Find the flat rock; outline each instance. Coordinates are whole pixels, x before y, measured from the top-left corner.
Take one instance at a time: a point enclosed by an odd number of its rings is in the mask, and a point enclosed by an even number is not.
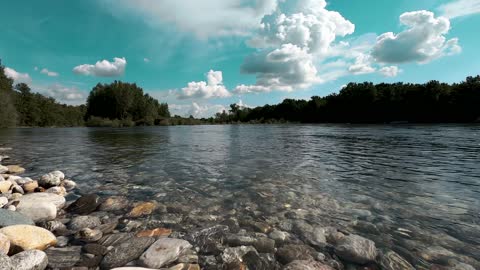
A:
[[[10,241],[7,236],[1,233],[0,234],[0,254],[4,254],[7,255],[9,251],[10,247]]]
[[[69,246],[71,247],[57,248],[50,248],[45,251],[48,257],[48,268],[67,268],[75,266],[81,259],[81,246]]]
[[[91,243],[83,246],[83,251],[86,251],[84,252],[96,255],[104,255],[108,253],[109,249],[106,247],[102,245],[93,243]]]
[[[98,242],[98,244],[100,244],[106,247],[111,246],[115,246],[128,241],[135,237],[133,233],[118,233],[116,234],[111,234],[103,236]]]
[[[102,224],[99,217],[93,216],[79,216],[72,218],[72,219],[68,225],[69,230],[80,230],[86,228],[94,228]]]
[[[154,243],[155,239],[147,237],[141,237],[139,238],[135,237],[126,242],[120,244],[115,246],[113,250],[106,254],[101,263],[100,266],[103,269],[109,269],[117,267],[124,266],[129,262],[137,259],[141,256],[144,251]]]
[[[123,196],[113,196],[108,198],[99,206],[99,210],[102,211],[116,211],[123,210],[129,206],[129,202],[127,198]]]
[[[126,216],[135,218],[147,215],[149,215],[155,210],[156,206],[156,204],[152,202],[143,202],[134,207],[128,214],[128,215]]]
[[[49,231],[43,228],[38,227],[29,225],[13,225],[0,229],[0,232],[9,238],[11,245],[11,249],[17,252],[27,250],[34,250],[32,249],[44,250],[51,246],[54,246],[56,243],[56,237]]]
[[[39,185],[45,188],[47,188],[60,185],[62,180],[66,177],[65,176],[62,171],[54,171],[47,174],[43,175],[39,181]]]
[[[57,209],[61,209],[65,204],[66,201],[64,197],[56,194],[50,193],[31,193],[33,194],[29,194],[25,195],[18,199],[19,201],[19,206],[23,203],[34,203],[32,204],[46,202],[51,203],[55,205]]]
[[[389,251],[382,255],[380,262],[380,264],[383,270],[415,270],[415,268],[407,261],[399,255],[393,251]]]
[[[86,242],[95,242],[101,239],[103,235],[103,234],[100,230],[96,229],[84,228],[77,232],[75,235],[76,238]]]
[[[335,247],[335,253],[342,259],[351,262],[359,264],[365,264],[374,261],[377,255],[377,251],[374,242],[358,235],[351,234],[340,239]]]
[[[17,165],[9,165],[7,166],[8,170],[8,173],[13,174],[21,174],[25,172],[25,169],[24,168]]]
[[[29,217],[35,222],[47,221],[54,220],[57,215],[57,207],[53,203],[45,202],[40,201],[36,203],[28,201],[26,202],[22,202],[16,206],[17,212]]]
[[[27,250],[29,251],[24,251],[15,255],[11,257],[11,262],[15,269],[20,270],[44,270],[48,264],[48,260],[47,255],[45,252],[38,250]]]
[[[139,260],[139,265],[143,266],[157,269],[167,265],[177,260],[181,254],[193,246],[188,242],[180,239],[167,238],[163,238],[158,240],[149,247],[141,256]]]
[[[79,198],[67,208],[67,211],[73,213],[83,215],[87,215],[95,211],[99,204],[100,197],[98,195],[94,194],[89,194],[83,196]]]
[[[283,270],[332,270],[334,269],[329,266],[325,265],[319,262],[311,260],[296,260],[284,266]]]
[[[0,209],[0,228],[15,225],[22,225],[20,224],[27,225],[34,225],[34,223],[32,219],[20,213],[4,209]]]

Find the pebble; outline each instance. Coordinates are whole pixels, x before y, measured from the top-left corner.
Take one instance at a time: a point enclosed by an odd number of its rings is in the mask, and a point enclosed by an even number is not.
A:
[[[339,240],[335,248],[335,252],[340,258],[350,262],[361,264],[365,264],[369,262],[373,262],[377,255],[377,251],[374,242],[358,235],[351,234]]]
[[[109,269],[117,267],[125,266],[129,262],[137,259],[141,256],[144,251],[154,243],[155,239],[147,237],[134,237],[134,238],[115,246],[114,249],[107,253],[103,259],[100,265],[101,269]]]
[[[1,233],[0,234],[0,254],[4,254],[7,255],[9,251],[10,247],[10,241],[7,236]]]
[[[7,166],[8,170],[8,173],[13,174],[21,174],[25,172],[25,168],[21,167],[17,165],[9,165]]]
[[[304,245],[297,245],[289,244],[291,245],[287,245],[283,246],[277,250],[276,255],[277,257],[279,262],[283,264],[287,264],[295,260],[313,260],[313,256],[312,255],[314,251],[311,247]]]
[[[261,253],[271,253],[275,252],[275,241],[271,239],[264,237],[260,237],[262,238],[258,238],[254,243],[254,246],[257,251]]]
[[[87,215],[93,212],[98,207],[100,198],[98,195],[94,194],[89,194],[81,197],[77,199],[77,200],[67,207],[67,211],[75,214],[86,215]]]
[[[31,193],[35,191],[35,189],[39,187],[38,182],[39,181],[33,181],[23,184],[23,188],[26,193]]]
[[[11,257],[11,262],[16,270],[42,270],[46,268],[48,264],[48,258],[46,253],[42,251],[38,250],[27,250],[29,251],[24,251],[17,254]]]
[[[51,193],[56,194],[60,196],[65,197],[67,193],[66,189],[63,187],[55,186],[57,187],[52,187],[47,189],[45,192],[47,193]]]
[[[29,225],[13,225],[0,229],[0,232],[9,238],[11,245],[11,249],[18,251],[38,249],[39,250],[44,250],[47,248],[56,244],[56,237],[49,231],[43,228],[38,227]]]
[[[60,171],[54,171],[47,174],[43,175],[39,181],[40,186],[47,188],[49,187],[58,186],[62,183],[61,182],[65,177],[65,175]]]
[[[3,254],[4,253],[0,253],[0,270],[14,270],[11,260],[8,256]]]
[[[140,265],[156,269],[160,268],[169,264],[177,260],[184,252],[192,247],[190,243],[184,240],[179,239],[167,238],[161,238],[151,245],[141,256],[139,260]]]
[[[0,173],[2,174],[7,173],[9,169],[8,168],[8,167],[1,165],[0,166]]]
[[[75,237],[80,240],[87,242],[95,242],[101,239],[103,235],[103,234],[100,230],[96,229],[95,229],[86,228],[82,229],[75,234]]]
[[[76,185],[77,185],[74,181],[70,180],[65,180],[62,182],[62,186],[67,190],[65,191],[70,191],[74,189],[75,189]]]
[[[276,242],[277,242],[281,243],[286,241],[288,238],[288,233],[283,231],[277,230],[273,230],[268,236]]]
[[[239,247],[230,247],[225,249],[221,255],[222,261],[227,265],[237,263],[242,261],[242,257],[249,252],[256,252],[255,248],[251,246],[241,246]]]
[[[383,270],[415,270],[415,269],[412,265],[399,255],[393,251],[389,251],[382,255],[380,262],[380,264]]]
[[[72,219],[68,225],[69,230],[75,230],[73,231],[80,230],[86,228],[94,228],[102,224],[99,217],[93,216],[79,216],[72,218]]]
[[[83,250],[87,253],[93,254],[96,255],[104,255],[108,253],[109,249],[106,247],[102,245],[93,243],[90,243],[83,246]]]
[[[135,237],[133,233],[118,233],[116,234],[111,234],[103,236],[98,242],[98,244],[100,244],[104,246],[115,246],[128,241]]]

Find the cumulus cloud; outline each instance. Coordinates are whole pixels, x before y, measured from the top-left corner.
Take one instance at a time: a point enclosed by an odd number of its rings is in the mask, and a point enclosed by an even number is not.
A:
[[[196,102],[192,102],[191,104],[169,104],[169,109],[172,115],[178,115],[184,117],[188,117],[191,115],[197,118],[208,118],[214,116],[217,112],[229,111],[224,105],[214,104],[205,104],[201,105]]]
[[[348,68],[348,71],[353,74],[357,75],[362,74],[366,74],[375,72],[376,70],[375,68],[371,66],[371,60],[369,56],[364,54],[361,54],[356,58],[355,63]]]
[[[441,56],[454,54],[460,52],[461,48],[458,44],[458,38],[447,40],[445,36],[450,31],[450,21],[445,17],[435,17],[433,12],[423,10],[421,11],[408,12],[400,15],[400,23],[409,28],[404,31],[397,34],[390,32],[382,34],[377,38],[377,42],[373,49],[372,55],[376,61],[384,63],[402,63],[411,62],[426,63]]]
[[[126,58],[119,58],[115,57],[113,62],[109,62],[108,60],[97,61],[94,65],[90,64],[84,64],[74,67],[73,72],[80,75],[92,76],[105,77],[112,77],[119,76],[124,74],[127,63]]]
[[[466,16],[478,13],[480,13],[480,1],[476,0],[457,0],[441,5],[438,9],[441,15],[451,19],[459,17]]]
[[[5,67],[4,71],[6,76],[14,80],[14,83],[24,83],[29,84],[33,81],[28,73],[22,73],[18,72],[12,68],[6,67]]]
[[[85,103],[86,99],[86,94],[82,91],[75,87],[68,87],[58,83],[47,86],[37,86],[33,88],[42,94],[52,97],[61,103],[72,105],[77,105]]]
[[[182,88],[180,91],[174,91],[179,99],[200,98],[206,99],[211,98],[223,98],[231,96],[231,94],[223,84],[223,75],[221,71],[216,71],[210,70],[206,75],[208,81],[192,82],[188,83],[187,87]]]
[[[379,73],[386,77],[396,77],[401,70],[397,67],[399,66],[387,66],[379,69]]]
[[[44,68],[39,72],[46,75],[50,77],[55,77],[59,76],[59,73],[52,71],[49,70],[45,68]],[[38,68],[37,69],[38,71]]]
[[[255,29],[263,16],[272,12],[277,5],[278,0],[254,0],[250,1],[238,0],[206,0],[202,1],[180,0],[101,0],[100,2],[106,9],[111,10],[114,15],[121,16],[129,15],[142,17],[148,23],[152,25],[174,25],[178,30],[195,34],[197,37],[206,38],[228,35],[244,35]]]

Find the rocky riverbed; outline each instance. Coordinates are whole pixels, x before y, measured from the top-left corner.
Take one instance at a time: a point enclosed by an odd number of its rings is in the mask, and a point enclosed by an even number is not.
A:
[[[174,270],[215,269],[237,270],[245,269],[328,270],[380,269],[391,270],[424,269],[448,269],[465,270],[480,269],[480,263],[468,253],[476,253],[475,249],[462,247],[466,255],[454,253],[442,246],[458,244],[452,237],[441,245],[432,239],[432,245],[427,247],[413,244],[418,236],[408,228],[399,228],[398,233],[404,235],[414,250],[399,249],[393,252],[384,242],[390,241],[381,236],[382,229],[362,217],[370,215],[367,210],[345,211],[345,216],[351,215],[359,218],[352,220],[340,217],[333,218],[326,215],[326,208],[339,207],[336,201],[323,195],[315,197],[306,196],[302,199],[316,205],[315,210],[305,210],[286,200],[274,199],[284,197],[288,198],[291,194],[274,194],[265,192],[265,188],[257,193],[263,203],[255,204],[240,196],[231,198],[231,208],[213,203],[191,200],[188,191],[156,194],[141,201],[131,199],[128,195],[113,194],[114,186],[98,183],[96,194],[85,194],[62,171],[54,171],[31,178],[21,176],[26,171],[20,165],[0,165],[0,270],[26,269],[170,269]],[[0,148],[0,163],[8,164],[7,148]],[[362,236],[356,233],[360,229]]]

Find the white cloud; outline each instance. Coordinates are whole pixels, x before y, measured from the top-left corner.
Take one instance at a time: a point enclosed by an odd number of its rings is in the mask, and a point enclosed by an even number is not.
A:
[[[396,77],[401,70],[396,66],[387,66],[379,69],[379,73],[386,77]]]
[[[277,0],[255,0],[251,1],[237,0],[206,0],[202,1],[180,0],[103,0],[99,2],[107,9],[111,11],[114,15],[123,17],[127,15],[139,16],[149,24],[154,26],[161,25],[174,25],[178,30],[194,34],[198,37],[203,38],[215,37],[227,35],[244,35],[255,29],[263,16],[272,12],[277,5]]]
[[[441,14],[446,17],[451,19],[464,16],[472,15],[478,13],[480,13],[480,1],[476,0],[455,0],[445,4],[441,5],[438,9]]]
[[[229,111],[224,105],[214,104],[198,104],[197,102],[193,102],[190,104],[169,104],[169,109],[172,115],[178,115],[184,117],[188,117],[191,115],[197,118],[208,118],[214,116],[217,112]]]
[[[447,40],[445,36],[450,31],[450,21],[444,17],[435,17],[433,12],[423,10],[421,11],[408,12],[400,15],[400,23],[409,28],[398,34],[390,32],[382,34],[377,38],[377,42],[373,49],[372,55],[376,61],[384,63],[403,63],[410,62],[427,63],[434,59],[447,55],[458,53],[461,49],[458,43],[458,39],[454,38]]]
[[[372,73],[376,71],[376,69],[375,68],[371,66],[371,60],[369,56],[364,54],[361,54],[356,58],[355,63],[348,68],[349,72],[356,75]]]
[[[72,105],[77,105],[85,103],[86,99],[86,93],[82,91],[75,87],[68,87],[58,83],[53,85],[45,86],[36,86],[32,88],[40,93],[53,98],[61,103]]]
[[[46,75],[50,77],[55,77],[59,76],[59,73],[51,71],[45,68],[44,68],[39,72]],[[37,69],[38,71],[38,68]]]
[[[231,96],[231,94],[226,88],[223,84],[223,75],[221,71],[216,71],[210,70],[206,75],[208,81],[192,82],[188,83],[187,87],[182,88],[181,91],[174,91],[179,99],[200,98],[206,99],[211,98],[222,98]]]
[[[149,63],[150,61],[150,59],[149,58],[144,58],[143,60],[145,63]]]
[[[14,83],[24,83],[29,84],[33,81],[28,73],[21,73],[11,68],[7,67],[5,67],[4,71],[6,76],[14,80]]]
[[[95,65],[88,64],[84,64],[77,66],[73,69],[73,72],[80,75],[92,76],[107,77],[112,77],[119,76],[124,74],[127,63],[126,58],[119,58],[115,57],[113,63],[106,60],[98,61]]]

